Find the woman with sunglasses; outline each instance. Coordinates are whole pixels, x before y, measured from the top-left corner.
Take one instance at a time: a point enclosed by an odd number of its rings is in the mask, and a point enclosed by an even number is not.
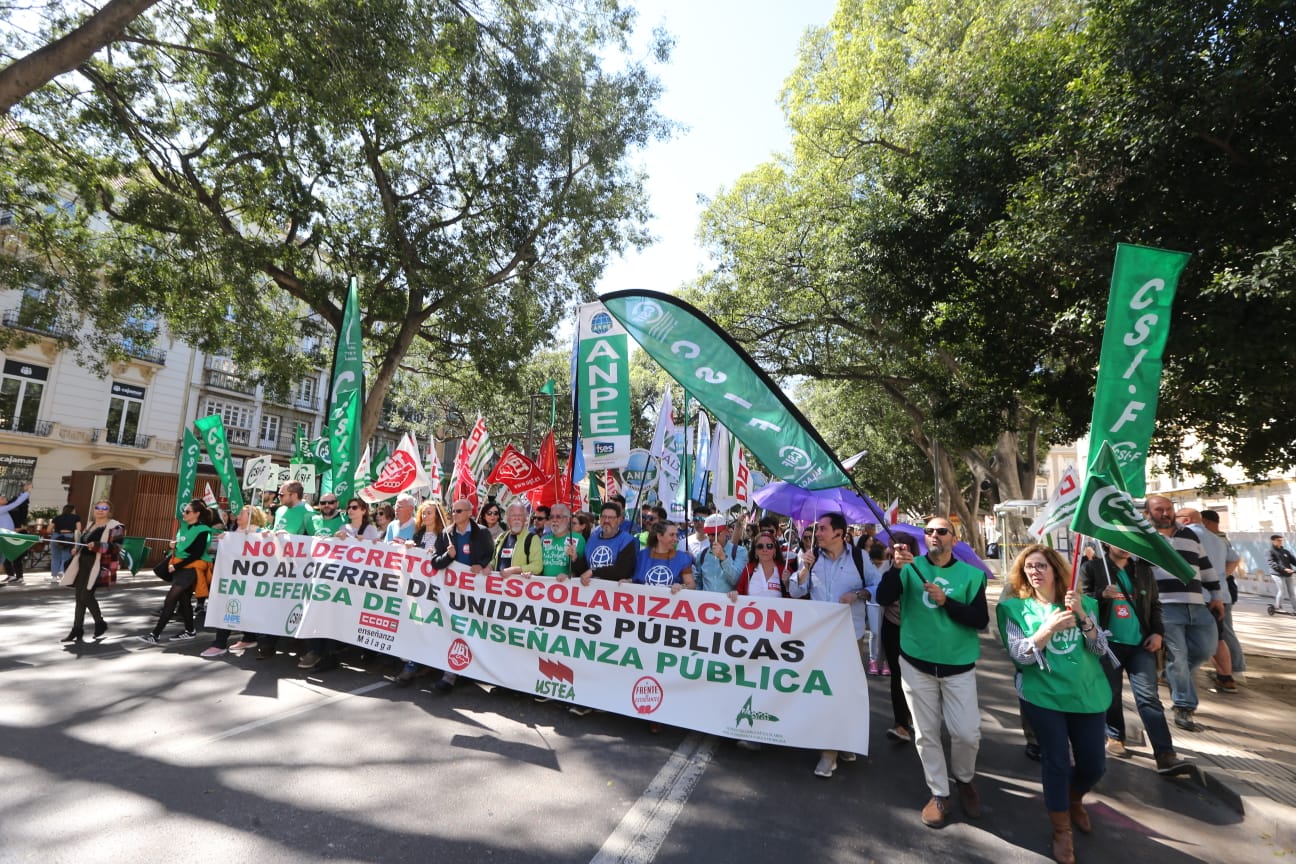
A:
[[[996,610],[1001,639],[1016,667],[1015,681],[1023,714],[1027,716],[1039,742],[1044,796],[1052,826],[1053,857],[1061,864],[1074,864],[1072,825],[1086,835],[1092,826],[1082,798],[1105,772],[1106,713],[1113,696],[1100,660],[1107,652],[1106,633],[1097,625],[1098,601],[1071,588],[1071,570],[1055,549],[1037,544],[1027,546],[1012,563],[1005,590]]]
[[[335,535],[340,538],[359,539],[375,541],[379,538],[379,529],[370,521],[370,509],[368,503],[357,497],[352,497],[347,503],[345,515],[346,521]]]
[[[739,596],[787,597],[787,587],[790,576],[782,551],[774,535],[766,532],[758,534],[752,547],[755,559],[748,562],[741,572],[734,591],[729,592],[730,599],[736,601]]]
[[[81,642],[83,638],[83,625],[85,613],[89,610],[95,623],[94,638],[101,638],[108,628],[94,593],[98,584],[110,584],[115,581],[125,526],[111,518],[112,511],[110,502],[102,498],[94,505],[91,522],[75,549],[77,570],[73,584],[76,591],[73,627],[63,642]]]
[[[138,637],[140,641],[153,645],[160,644],[162,632],[178,609],[184,628],[182,632],[172,637],[172,641],[195,638],[194,612],[190,602],[203,570],[210,574],[210,563],[205,560],[212,534],[208,509],[202,500],[195,498],[185,505],[181,512],[182,523],[172,544],[172,555],[167,566],[171,584],[157,622],[152,631]]]
[[[492,502],[487,504],[481,512],[480,520],[483,527],[485,527],[491,534],[492,541],[496,540],[504,533],[506,529],[502,522],[502,514],[499,505]]]

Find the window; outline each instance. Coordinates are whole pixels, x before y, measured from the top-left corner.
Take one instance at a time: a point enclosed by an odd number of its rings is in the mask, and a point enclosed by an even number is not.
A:
[[[302,421],[296,421],[294,425],[294,442],[304,437],[308,439],[311,437],[311,430],[309,423]]]
[[[48,375],[48,368],[8,360],[4,363],[3,376],[0,380],[0,429],[30,433],[36,431],[44,385]]]
[[[295,392],[295,400],[298,405],[307,406],[313,406],[315,402],[316,380],[308,377],[301,380]]]
[[[276,446],[278,439],[281,420],[279,416],[266,414],[261,417],[260,440],[262,445],[272,447]]]
[[[145,388],[113,381],[107,421],[107,439],[109,443],[131,445],[136,443],[145,392]]]
[[[221,416],[225,428],[234,428],[246,430],[251,428],[251,410],[249,406],[212,399],[207,399],[205,415],[211,415],[215,414]]]

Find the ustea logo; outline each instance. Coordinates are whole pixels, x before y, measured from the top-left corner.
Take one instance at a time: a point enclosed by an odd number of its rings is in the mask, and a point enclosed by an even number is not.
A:
[[[535,681],[535,693],[540,696],[555,697],[566,700],[574,700],[576,695],[574,688],[574,672],[570,667],[558,661],[549,660],[543,657],[538,657],[539,672],[543,679]]]
[[[459,672],[467,668],[472,663],[472,652],[465,640],[458,638],[453,641],[448,650],[447,662],[452,671]]]

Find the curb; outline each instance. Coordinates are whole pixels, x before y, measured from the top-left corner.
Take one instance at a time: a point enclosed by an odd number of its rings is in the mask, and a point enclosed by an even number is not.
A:
[[[1206,789],[1241,815],[1276,846],[1288,850],[1296,848],[1296,811],[1272,800],[1247,782],[1218,769],[1200,770],[1202,780]]]

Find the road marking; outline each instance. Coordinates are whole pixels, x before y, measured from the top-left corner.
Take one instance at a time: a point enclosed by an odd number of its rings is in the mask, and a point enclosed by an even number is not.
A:
[[[335,694],[327,698],[294,708],[234,727],[224,732],[195,743],[190,743],[180,749],[180,752],[204,748],[214,743],[318,709],[354,697],[363,695],[391,685],[391,681],[384,680],[366,685],[350,691]]]
[[[591,860],[591,864],[648,864],[652,862],[688,798],[710,762],[717,745],[716,737],[691,732],[679,745],[638,800],[630,809]]]

